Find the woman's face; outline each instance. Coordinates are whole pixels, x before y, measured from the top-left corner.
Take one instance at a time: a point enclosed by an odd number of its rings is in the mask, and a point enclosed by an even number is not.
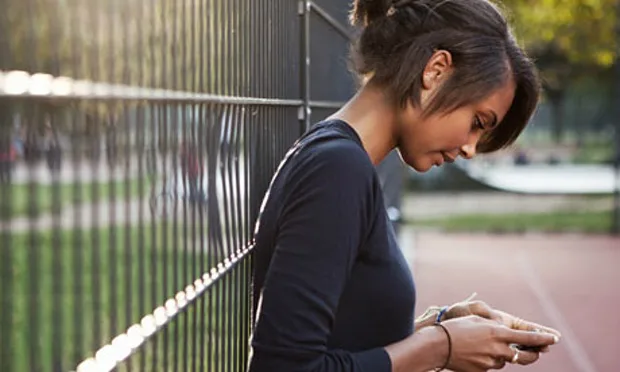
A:
[[[515,87],[512,80],[480,102],[459,108],[449,113],[437,113],[421,120],[418,124],[405,129],[399,144],[399,150],[404,161],[411,167],[420,172],[428,171],[432,166],[440,166],[446,162],[453,162],[459,156],[469,159],[474,157],[477,144],[483,134],[495,128],[503,119],[510,107],[514,96]]]
[[[439,112],[427,117],[420,118],[415,116],[416,111],[409,107],[402,112],[399,119],[400,125],[398,148],[402,158],[410,166],[421,173],[427,171],[434,166],[439,166],[447,162],[453,162],[459,155],[470,160],[475,154],[475,150],[478,142],[484,133],[493,129],[501,122],[511,106],[514,97],[515,87],[515,82],[511,79],[501,87],[493,92],[480,102],[461,107],[449,113]],[[421,97],[422,104],[440,87],[440,78],[445,78],[449,74],[449,70],[441,70],[440,62],[440,71],[435,75],[432,69],[426,71],[424,86]]]

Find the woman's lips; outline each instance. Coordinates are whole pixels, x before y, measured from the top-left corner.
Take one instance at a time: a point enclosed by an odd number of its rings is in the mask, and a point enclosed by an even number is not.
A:
[[[456,159],[442,152],[442,162],[454,163],[455,160]]]

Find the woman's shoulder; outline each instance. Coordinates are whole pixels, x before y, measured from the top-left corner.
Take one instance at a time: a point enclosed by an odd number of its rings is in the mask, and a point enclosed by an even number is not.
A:
[[[338,120],[332,120],[319,123],[308,132],[297,144],[298,148],[295,158],[297,167],[307,167],[324,169],[341,172],[342,175],[360,172],[368,176],[373,174],[374,167],[358,136],[353,129],[343,122]]]

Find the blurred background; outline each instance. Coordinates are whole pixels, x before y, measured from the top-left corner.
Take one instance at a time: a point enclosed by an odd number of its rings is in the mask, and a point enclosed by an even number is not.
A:
[[[349,0],[0,0],[0,371],[170,371],[243,371],[256,297],[251,291],[252,260],[262,257],[250,247],[253,228],[269,180],[289,147],[309,126],[337,110],[355,91],[358,84],[347,68],[349,45],[359,31],[348,27]],[[560,345],[528,370],[535,372],[620,372],[620,321],[609,315],[620,303],[619,281],[620,237],[620,0],[508,0],[501,2],[518,38],[539,67],[544,90],[539,108],[523,135],[512,148],[466,162],[461,161],[420,174],[405,167],[394,152],[378,167],[389,212],[418,284],[418,314],[428,305],[455,303],[474,292],[493,306],[559,329],[564,336]]]
[[[419,192],[432,191],[430,198],[432,205],[445,203],[446,208],[430,208],[422,204],[417,208],[403,207],[404,217],[408,222],[451,230],[502,231],[510,232],[539,231],[600,233],[618,231],[618,221],[614,217],[614,192],[617,188],[618,173],[614,168],[620,157],[619,97],[620,85],[617,60],[618,40],[617,4],[613,1],[503,1],[504,5],[513,22],[515,35],[536,62],[543,82],[544,96],[529,126],[512,148],[495,154],[478,157],[471,162],[435,170],[424,176],[407,172],[407,190]]]

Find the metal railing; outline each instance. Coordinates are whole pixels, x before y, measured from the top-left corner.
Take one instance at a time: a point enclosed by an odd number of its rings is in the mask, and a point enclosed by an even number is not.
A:
[[[238,0],[114,1],[4,0],[0,17],[0,204],[0,371],[99,371],[103,370],[176,371],[244,371],[252,322],[251,243],[253,226],[270,178],[289,146],[310,124],[333,111],[354,92],[354,82],[347,72],[346,55],[351,31],[345,26],[349,1]]]

